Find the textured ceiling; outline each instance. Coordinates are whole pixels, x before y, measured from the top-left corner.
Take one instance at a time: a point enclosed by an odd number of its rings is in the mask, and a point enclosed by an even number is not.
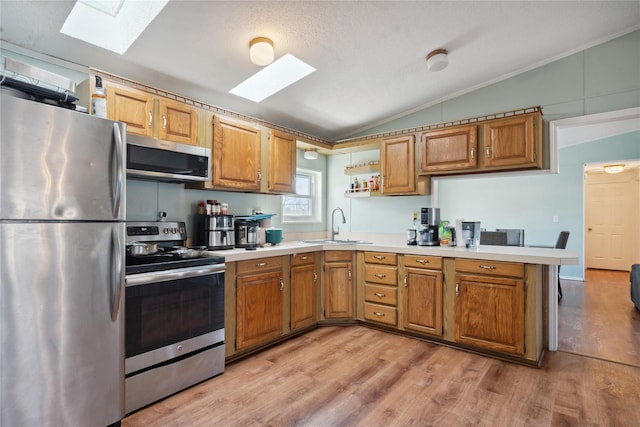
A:
[[[120,56],[58,33],[74,1],[1,1],[0,5],[1,39],[14,45],[122,76],[224,108],[332,141],[347,137],[358,131],[536,67],[640,28],[640,1],[445,1],[294,1],[171,1],[127,52]],[[258,104],[228,94],[229,90],[260,69],[249,61],[248,42],[256,36],[270,37],[274,42],[277,57],[289,52],[317,69],[314,73]],[[449,49],[449,67],[438,73],[428,73],[424,56],[436,47]]]

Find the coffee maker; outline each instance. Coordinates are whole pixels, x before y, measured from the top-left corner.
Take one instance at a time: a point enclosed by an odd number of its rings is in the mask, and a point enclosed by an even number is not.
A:
[[[419,231],[418,245],[423,246],[439,246],[439,234],[438,230],[440,221],[440,213],[439,208],[421,208],[421,227]]]

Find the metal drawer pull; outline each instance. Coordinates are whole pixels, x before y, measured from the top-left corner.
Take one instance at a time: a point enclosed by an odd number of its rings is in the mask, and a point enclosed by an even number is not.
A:
[[[315,283],[317,281],[318,277],[317,273],[315,271],[313,274],[313,282]]]
[[[152,111],[149,111],[148,114],[148,127],[151,127],[153,123],[153,116]]]
[[[280,280],[280,291],[283,291],[284,287],[284,282],[282,278]]]
[[[459,295],[459,283],[456,283],[455,290],[456,297],[460,296]]]
[[[387,295],[383,293],[379,293],[377,292],[375,293],[374,294],[374,295],[380,298],[382,298],[386,296]]]
[[[384,274],[374,274],[374,276],[378,278],[383,278],[387,276]]]
[[[404,280],[404,284],[405,288],[408,287],[408,277],[409,276],[405,275]]]
[[[418,263],[425,264],[430,262],[429,260],[421,259],[416,259],[417,264]]]
[[[384,313],[380,312],[373,312],[373,314],[379,317],[384,317],[385,315]]]
[[[380,260],[382,260],[386,258],[385,256],[378,255],[374,255],[374,258]]]
[[[263,267],[267,265],[267,263],[265,262],[260,262],[262,263],[258,263],[257,262],[256,267]]]
[[[348,270],[348,279],[351,280],[352,278],[352,274],[351,270]]]
[[[300,259],[302,260],[306,260],[309,258],[306,256],[301,256]]]
[[[485,265],[479,265],[479,268],[490,270],[495,270],[496,268],[495,266]]]

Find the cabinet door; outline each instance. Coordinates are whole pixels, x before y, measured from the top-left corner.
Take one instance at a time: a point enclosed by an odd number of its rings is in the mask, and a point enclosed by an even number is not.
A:
[[[259,192],[261,177],[261,136],[259,128],[235,121],[230,120],[223,117],[215,116],[214,121],[214,129],[212,177],[214,186],[238,190],[245,190]]]
[[[382,194],[392,194],[412,193],[416,191],[415,180],[415,139],[414,135],[405,135],[403,136],[384,139],[381,144],[381,160]]]
[[[282,193],[295,193],[296,157],[296,140],[294,135],[271,130],[269,140],[268,188],[269,192]]]
[[[405,288],[403,297],[404,311],[403,325],[405,329],[439,336],[443,335],[443,302],[442,298],[443,285],[442,272],[431,270],[411,268],[405,268],[406,274],[404,284]]]
[[[512,118],[495,120],[484,124],[484,165],[488,167],[501,166],[511,166],[536,165],[536,144],[534,130],[534,115],[529,114]]]
[[[137,90],[127,89],[109,85],[107,88],[108,118],[110,119],[122,122],[127,124],[127,132],[145,136],[153,136],[153,101],[151,95]]]
[[[523,280],[467,275],[456,275],[455,321],[455,340],[460,343],[473,345],[491,350],[521,355],[524,355],[524,284]]]
[[[317,276],[315,264],[296,266],[291,268],[291,330],[310,325],[316,322],[317,318],[316,313],[316,300],[317,291],[316,293]]]
[[[158,137],[161,139],[181,143],[195,145],[197,144],[197,134],[198,110],[194,107],[181,103],[169,100],[161,99],[159,103],[160,120],[158,124]]]
[[[282,273],[278,271],[244,276],[238,276],[237,281],[237,320],[236,349],[240,349],[264,342],[279,336],[283,333],[283,286]]]
[[[477,164],[477,126],[459,126],[443,130],[426,132],[421,135],[420,146],[420,171],[424,173],[433,172],[443,172],[475,168]]]
[[[343,318],[352,318],[354,309],[353,304],[353,293],[352,266],[352,262],[331,262],[325,263],[324,270],[325,291],[324,304],[324,315],[326,319]]]

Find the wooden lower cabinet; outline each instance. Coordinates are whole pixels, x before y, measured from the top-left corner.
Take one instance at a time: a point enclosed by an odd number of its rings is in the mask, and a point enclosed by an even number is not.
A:
[[[364,272],[363,276],[364,284],[364,317],[365,321],[372,321],[395,327],[398,325],[398,312],[397,308],[398,296],[398,290],[397,286],[398,278],[397,255],[392,253],[376,252],[366,252],[363,254],[364,268]]]
[[[405,256],[403,312],[403,326],[405,330],[439,336],[443,336],[443,275],[441,269],[442,262],[440,258],[409,255]]]
[[[293,330],[314,324],[317,320],[317,296],[318,292],[317,283],[318,279],[316,257],[316,253],[305,253],[301,254],[296,254],[291,256],[291,284],[290,325]]]
[[[519,355],[525,355],[525,314],[524,265],[516,263],[468,260],[456,260],[455,291],[455,342],[495,351]],[[499,276],[499,271],[504,271],[516,277]],[[480,275],[472,272],[479,270],[487,273]]]
[[[236,284],[236,350],[242,349],[265,342],[283,334],[283,296],[284,286],[281,257],[267,258],[238,262]]]
[[[353,255],[353,251],[325,251],[324,256],[324,319],[350,319],[354,317],[354,308]]]

